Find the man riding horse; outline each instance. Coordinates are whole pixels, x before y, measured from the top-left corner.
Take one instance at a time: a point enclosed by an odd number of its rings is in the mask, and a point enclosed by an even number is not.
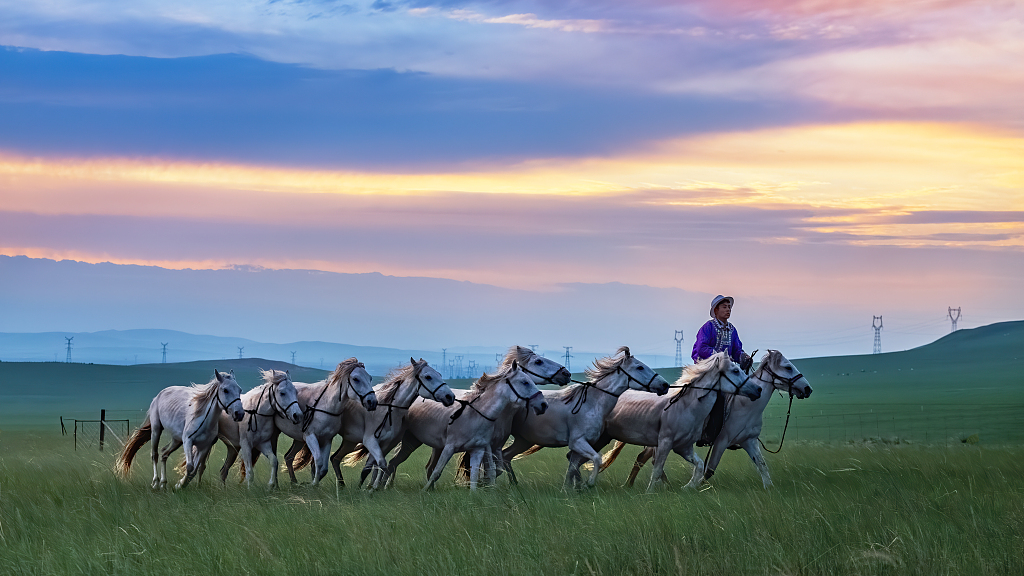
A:
[[[751,357],[743,351],[736,327],[729,322],[734,301],[733,297],[718,295],[712,300],[710,312],[712,319],[706,322],[697,333],[691,356],[694,362],[706,359],[718,352],[726,351],[733,361],[739,364],[745,372],[749,371],[753,361]]]

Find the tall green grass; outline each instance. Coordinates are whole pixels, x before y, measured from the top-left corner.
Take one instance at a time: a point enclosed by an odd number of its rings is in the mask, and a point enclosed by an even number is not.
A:
[[[111,473],[112,453],[72,450],[69,441],[49,433],[1,432],[0,437],[0,574],[446,574],[972,574],[1024,574],[1024,449],[960,445],[949,448],[871,444],[838,447],[796,442],[769,460],[776,486],[766,491],[745,455],[729,452],[709,487],[701,491],[683,491],[678,483],[690,475],[688,465],[673,457],[668,471],[675,485],[652,494],[621,487],[634,451],[628,449],[592,490],[563,492],[564,450],[547,450],[516,462],[522,484],[515,489],[502,476],[497,486],[473,493],[452,483],[449,469],[433,493],[422,493],[424,451],[403,466],[394,489],[372,495],[351,488],[359,469],[346,469],[350,487],[298,485],[268,490],[266,461],[257,469],[259,483],[250,490],[232,480],[224,487],[212,480],[214,469],[201,485],[181,491],[150,491],[148,451],[140,452],[132,478],[122,482]],[[218,466],[224,453],[218,448],[212,460]]]

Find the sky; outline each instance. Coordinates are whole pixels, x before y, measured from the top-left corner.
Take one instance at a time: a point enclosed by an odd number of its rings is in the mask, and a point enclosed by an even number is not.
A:
[[[885,315],[887,330],[914,332],[910,347],[948,332],[947,308],[963,308],[962,328],[1024,317],[1024,160],[1024,2],[940,0],[892,3],[873,0],[560,1],[156,1],[56,0],[29,3],[0,0],[0,256],[203,270],[242,266],[457,280],[543,294],[577,283],[634,285],[737,297],[734,322],[781,347],[862,328],[871,338],[871,315]],[[865,353],[860,339],[836,342],[821,353]],[[621,345],[611,327],[594,345]],[[695,332],[705,310],[685,319],[687,333]],[[40,308],[40,327],[61,324]],[[18,307],[10,292],[1,305]]]

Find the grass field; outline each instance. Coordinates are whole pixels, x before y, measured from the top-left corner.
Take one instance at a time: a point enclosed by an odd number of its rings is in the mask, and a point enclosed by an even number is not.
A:
[[[96,415],[100,407],[139,418],[155,392],[166,385],[208,381],[215,363],[126,367],[52,364],[0,364],[0,574],[646,574],[1024,574],[1024,384],[1022,380],[1024,323],[1016,322],[957,332],[926,347],[892,354],[797,360],[815,390],[811,398],[795,402],[784,451],[767,457],[776,487],[766,491],[743,452],[728,452],[710,485],[700,492],[680,490],[680,483],[653,494],[621,487],[637,449],[628,448],[592,491],[562,492],[564,450],[546,450],[516,463],[522,484],[515,489],[502,477],[497,486],[472,494],[451,482],[451,465],[434,493],[421,494],[423,450],[401,468],[395,489],[371,495],[351,488],[296,486],[267,490],[265,460],[256,469],[260,484],[251,491],[233,481],[222,487],[209,476],[202,485],[179,492],[151,492],[148,447],[139,454],[132,479],[124,483],[111,472],[113,450],[78,449],[59,432],[58,416]],[[216,368],[234,368],[244,389],[256,384],[255,367],[279,367],[263,360],[217,361]],[[778,398],[770,405],[764,437],[770,447],[778,440],[787,403]],[[673,481],[689,477],[689,465],[672,456],[667,470]],[[323,372],[295,373],[295,380],[316,381]],[[224,456],[219,446],[212,459],[215,469]],[[650,467],[639,476],[645,486]],[[670,380],[678,370],[664,369]]]
[[[769,460],[777,486],[766,492],[746,458],[728,454],[712,485],[703,491],[683,491],[677,485],[653,494],[619,487],[629,467],[622,461],[607,471],[595,489],[570,494],[559,489],[565,461],[561,450],[547,450],[517,462],[522,482],[517,490],[501,479],[498,486],[473,494],[444,480],[434,492],[422,494],[422,458],[406,464],[395,489],[372,495],[349,488],[283,485],[279,490],[210,482],[179,492],[151,492],[147,456],[142,454],[132,479],[126,483],[112,476],[110,453],[71,450],[66,441],[52,433],[3,432],[0,441],[0,574],[65,574],[439,574],[941,574],[1024,574],[1024,449],[962,445],[950,448],[876,445],[830,447],[797,442]],[[674,458],[669,475],[680,480],[687,473],[682,462]],[[266,481],[265,464],[257,472]]]

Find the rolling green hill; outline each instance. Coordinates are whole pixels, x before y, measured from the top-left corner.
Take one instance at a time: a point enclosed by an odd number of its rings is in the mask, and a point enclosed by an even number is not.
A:
[[[811,398],[794,402],[787,438],[796,440],[845,441],[877,440],[886,441],[948,442],[975,436],[983,442],[1024,442],[1024,361],[1024,322],[1016,321],[957,331],[925,346],[907,351],[873,355],[801,359],[794,361],[815,389]],[[214,369],[233,370],[244,390],[259,384],[257,368],[290,369],[294,380],[312,382],[323,378],[326,372],[275,361],[256,359],[235,360],[125,366],[52,363],[0,363],[0,429],[14,427],[46,427],[58,425],[58,416],[85,419],[97,418],[100,409],[108,409],[108,418],[139,418],[157,391],[166,386],[209,382]],[[763,438],[770,445],[780,437],[787,408],[786,399],[776,398],[768,408]],[[679,369],[660,369],[670,382],[678,377]],[[452,388],[467,387],[470,381],[452,381]]]

